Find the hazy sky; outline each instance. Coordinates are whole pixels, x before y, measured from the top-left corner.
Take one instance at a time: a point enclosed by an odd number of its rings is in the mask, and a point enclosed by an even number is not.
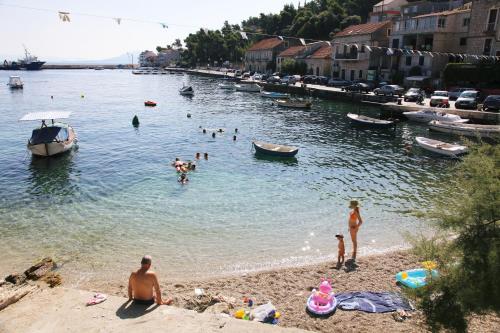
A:
[[[127,52],[153,48],[159,45],[171,44],[176,38],[184,39],[190,32],[194,32],[201,27],[213,29],[220,28],[226,19],[233,25],[251,16],[257,15],[261,12],[277,12],[287,3],[292,0],[193,0],[189,1],[169,0],[58,0],[0,0],[0,55],[22,56],[23,52],[22,44],[26,45],[31,52],[43,60],[54,59],[102,59],[117,56]],[[76,13],[92,14],[100,16],[124,18],[119,26],[113,19],[83,16]],[[62,22],[58,16],[58,11],[70,12],[71,23]],[[14,8],[6,5],[11,5],[47,9],[48,11]],[[141,21],[151,21],[151,23],[127,21],[126,17]],[[162,22],[168,25],[168,29],[163,29],[160,24],[155,22]]]

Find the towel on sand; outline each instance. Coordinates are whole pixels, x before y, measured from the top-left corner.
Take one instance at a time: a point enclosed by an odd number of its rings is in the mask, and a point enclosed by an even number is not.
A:
[[[398,293],[386,292],[348,292],[334,295],[337,299],[338,303],[337,307],[343,310],[358,310],[371,313],[382,313],[395,311],[399,309],[408,310],[413,310],[413,309],[409,302]]]

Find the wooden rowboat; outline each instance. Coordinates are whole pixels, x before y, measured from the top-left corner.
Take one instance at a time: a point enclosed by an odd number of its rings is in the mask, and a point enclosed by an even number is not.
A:
[[[394,121],[384,120],[369,117],[361,115],[350,113],[348,113],[347,116],[354,124],[367,126],[374,127],[379,127],[385,128],[390,127],[395,125]]]
[[[423,148],[434,153],[451,157],[456,157],[463,154],[467,153],[467,146],[458,145],[431,139],[424,137],[416,137],[415,139],[418,145]]]
[[[449,122],[446,122],[434,120],[429,123],[429,129],[431,130],[458,135],[474,137],[488,138],[496,140],[500,140],[500,125],[491,125],[469,124]]]
[[[253,145],[255,148],[257,154],[259,153],[268,155],[284,157],[291,157],[295,156],[298,152],[299,148],[284,145],[280,145],[274,144],[258,141],[252,141]]]
[[[307,101],[300,101],[294,100],[296,101],[290,100],[278,100],[276,101],[278,105],[278,106],[291,108],[295,108],[310,109],[312,105],[312,103]]]

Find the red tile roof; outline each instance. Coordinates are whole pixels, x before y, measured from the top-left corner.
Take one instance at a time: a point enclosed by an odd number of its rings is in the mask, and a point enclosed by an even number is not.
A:
[[[383,21],[385,22],[373,23],[369,23],[357,25],[353,25],[348,27],[342,31],[336,34],[334,37],[343,37],[355,35],[359,35],[370,34],[376,32],[376,31],[389,25],[391,21]]]
[[[315,59],[327,59],[332,58],[332,53],[333,49],[332,46],[328,45],[325,45],[320,48],[311,55],[310,58]]]
[[[305,46],[293,46],[281,52],[278,56],[281,57],[292,57],[297,55],[305,49]]]
[[[267,50],[272,49],[278,46],[283,42],[281,39],[277,38],[268,38],[270,39],[265,39],[258,42],[252,45],[248,50],[248,51],[252,51]]]

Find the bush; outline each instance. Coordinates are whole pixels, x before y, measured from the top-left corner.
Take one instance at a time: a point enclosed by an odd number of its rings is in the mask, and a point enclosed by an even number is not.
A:
[[[493,64],[489,63],[468,64],[460,63],[448,63],[443,72],[443,79],[447,87],[460,84],[464,85],[467,84],[480,87],[493,87],[500,86],[500,63]]]

